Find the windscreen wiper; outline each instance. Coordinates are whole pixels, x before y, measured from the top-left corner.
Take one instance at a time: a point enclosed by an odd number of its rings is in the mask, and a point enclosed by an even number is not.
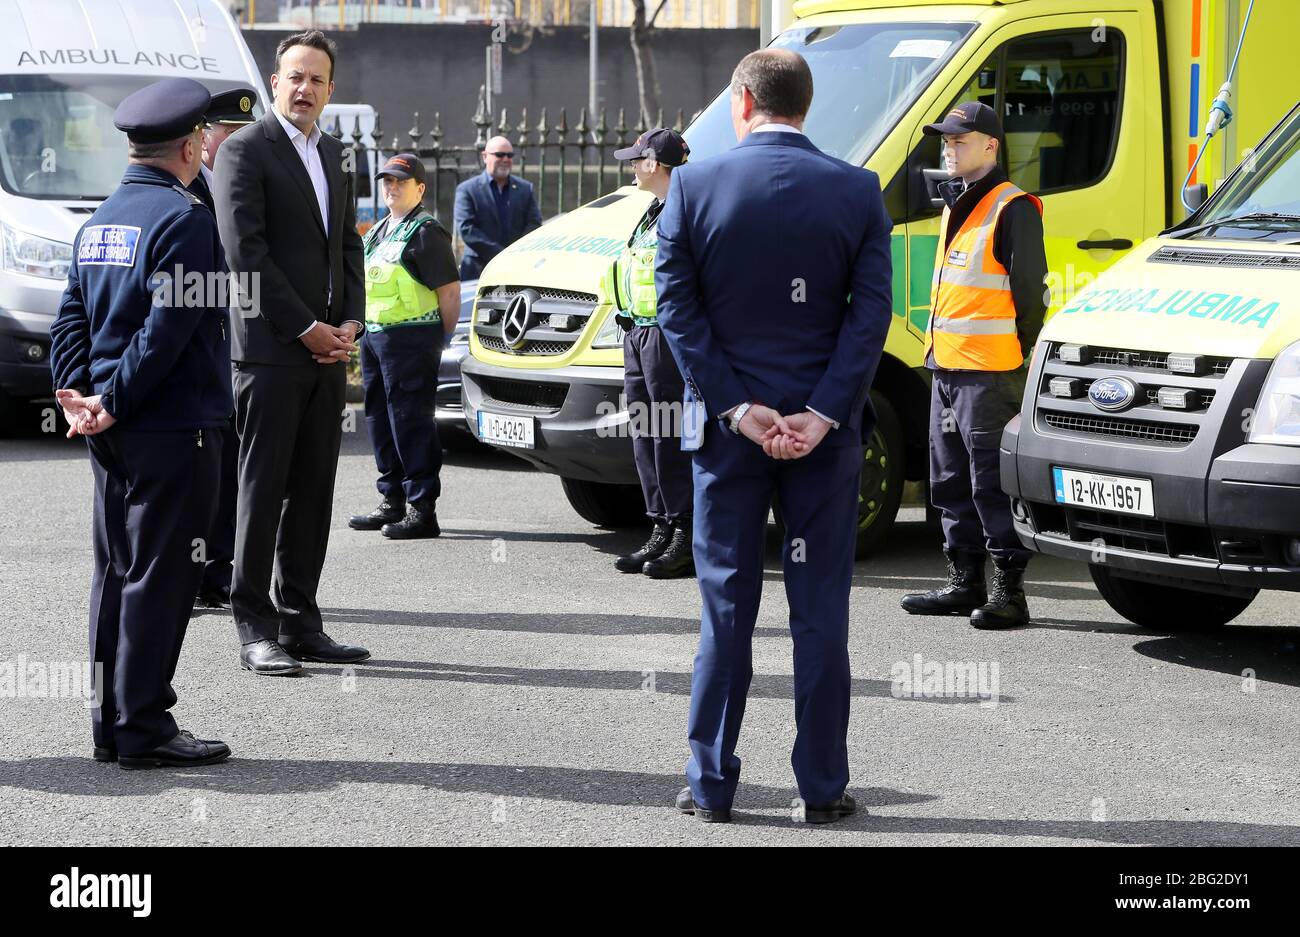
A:
[[[1255,211],[1221,219],[1195,226],[1191,228],[1171,233],[1168,237],[1179,238],[1212,228],[1232,226],[1246,227],[1256,225],[1279,224],[1289,226],[1300,226],[1300,214],[1293,214],[1277,212]]]

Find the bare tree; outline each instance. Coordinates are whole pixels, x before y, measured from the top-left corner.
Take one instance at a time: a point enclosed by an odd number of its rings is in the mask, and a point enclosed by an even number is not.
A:
[[[654,120],[660,109],[659,92],[655,63],[651,41],[655,20],[668,1],[661,0],[647,20],[645,0],[633,0],[634,15],[630,30],[630,40],[636,69],[641,112],[647,124]]]

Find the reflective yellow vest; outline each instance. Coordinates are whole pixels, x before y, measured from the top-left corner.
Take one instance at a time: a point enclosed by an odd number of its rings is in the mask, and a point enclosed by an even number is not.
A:
[[[1016,329],[1016,316],[1008,270],[994,257],[994,236],[1001,213],[1012,200],[1022,197],[1030,199],[1041,215],[1042,200],[1006,181],[992,188],[973,209],[950,242],[946,241],[950,210],[944,207],[931,294],[931,315],[925,349],[926,358],[933,349],[934,361],[940,368],[985,371],[1009,371],[1019,368],[1024,361]]]
[[[378,235],[379,225],[368,232],[364,244],[365,252],[366,324],[385,327],[417,320],[439,322],[437,292],[421,284],[403,265],[401,258],[407,244],[421,226],[435,220],[427,211],[420,210],[399,224],[392,232],[382,239]]]
[[[654,270],[657,251],[657,215],[650,221],[648,209],[619,257],[607,271],[603,286],[605,294],[611,299],[619,313],[632,319],[635,325],[657,325],[657,295],[654,282]]]

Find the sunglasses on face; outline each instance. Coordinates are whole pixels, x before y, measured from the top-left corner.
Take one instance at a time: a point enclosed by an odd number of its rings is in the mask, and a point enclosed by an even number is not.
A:
[[[502,151],[498,152],[489,152],[487,155],[499,158],[508,159],[513,159],[514,153],[509,151]]]

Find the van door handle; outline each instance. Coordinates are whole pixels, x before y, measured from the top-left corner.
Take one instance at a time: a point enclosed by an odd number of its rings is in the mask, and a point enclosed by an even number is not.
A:
[[[1097,250],[1101,249],[1118,250],[1125,250],[1133,247],[1132,240],[1121,238],[1107,240],[1082,240],[1077,243],[1077,248],[1085,250]]]

